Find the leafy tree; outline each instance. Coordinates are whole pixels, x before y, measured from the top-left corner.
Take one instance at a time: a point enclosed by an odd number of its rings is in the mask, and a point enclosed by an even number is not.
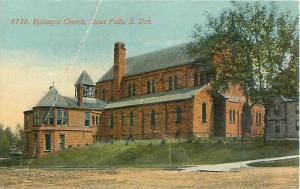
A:
[[[231,84],[238,84],[242,87],[246,100],[246,104],[251,108],[256,104],[261,104],[268,105],[271,101],[272,97],[280,95],[294,96],[298,96],[298,59],[299,55],[298,36],[298,17],[292,15],[290,11],[280,12],[276,3],[272,2],[267,3],[253,2],[232,2],[232,8],[224,11],[217,17],[207,15],[208,21],[207,25],[203,27],[196,25],[194,29],[193,36],[194,40],[189,45],[188,49],[190,54],[198,58],[203,66],[206,67],[212,78],[211,84],[215,90],[226,91]],[[242,129],[247,127],[251,123],[242,123]],[[266,106],[266,116],[268,111],[268,106]],[[265,136],[267,129],[265,127]],[[202,61],[206,59],[209,61]]]
[[[9,127],[4,128],[4,125],[0,124],[0,155],[5,155],[9,154],[11,148],[12,148],[16,147],[20,149],[21,147],[21,139],[20,134],[22,131],[21,126],[19,123],[17,126],[17,132],[15,133],[13,133]]]

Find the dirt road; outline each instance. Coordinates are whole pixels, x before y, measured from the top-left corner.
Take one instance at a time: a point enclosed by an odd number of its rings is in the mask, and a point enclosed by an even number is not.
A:
[[[149,188],[153,189],[162,188],[170,189],[177,188],[205,188],[216,188],[229,189],[240,188],[244,189],[257,188],[263,188],[294,189],[298,188],[298,168],[294,167],[282,167],[278,168],[247,168],[243,169],[239,172],[220,172],[216,173],[212,172],[184,172],[149,169],[129,169],[107,170],[51,170],[31,169],[27,171],[26,169],[0,169],[0,189],[13,188],[23,189],[33,188],[35,189],[48,188],[52,189],[57,188],[59,189],[76,188],[95,189],[93,188],[109,189],[116,188],[120,189],[141,188]]]

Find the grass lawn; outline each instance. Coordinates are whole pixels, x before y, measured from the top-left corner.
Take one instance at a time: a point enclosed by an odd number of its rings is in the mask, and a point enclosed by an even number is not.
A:
[[[259,167],[299,167],[299,159],[297,158],[294,159],[282,160],[267,162],[262,162],[249,164],[250,166]]]
[[[135,141],[127,143],[124,141],[116,141],[112,144],[108,143],[100,142],[89,146],[70,148],[63,151],[52,153],[46,156],[33,160],[30,164],[31,167],[51,167],[53,166],[74,167],[154,167],[173,168],[179,166],[185,166],[199,164],[210,164],[223,163],[263,158],[298,154],[298,141],[268,141],[268,145],[263,145],[261,140],[249,139],[244,142],[244,146],[242,149],[240,140],[228,139],[224,140],[214,139],[202,139],[195,141],[187,141],[179,144],[173,140],[162,144],[160,140],[153,140]],[[23,165],[26,163],[19,160],[16,165]]]
[[[205,140],[184,142],[184,143],[179,144],[174,141],[170,141],[165,144],[161,144],[161,141],[157,140],[128,142],[128,144],[124,141],[119,141],[112,144],[106,143],[97,143],[89,146],[67,149],[65,151],[53,153],[33,161],[31,166],[43,166],[47,167],[52,166],[83,167],[168,167],[172,167],[197,164],[213,164],[240,161],[254,159],[298,154],[298,141],[269,141],[267,145],[262,144],[261,140],[248,140],[244,142],[244,146],[242,149],[240,140],[209,140]]]

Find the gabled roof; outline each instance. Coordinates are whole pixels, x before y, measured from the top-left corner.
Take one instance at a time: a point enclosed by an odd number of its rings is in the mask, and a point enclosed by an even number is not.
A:
[[[88,85],[92,86],[95,85],[91,78],[85,70],[84,69],[80,76],[77,80],[75,84],[74,84],[75,86],[83,84],[81,85]]]
[[[294,102],[299,101],[299,98],[293,98],[285,97],[281,96],[281,99],[285,102]]]
[[[49,92],[39,101],[35,107],[58,107],[63,108],[82,109],[98,109],[103,110],[106,105],[106,103],[104,101],[92,98],[83,98],[83,103],[80,107],[78,104],[78,100],[77,98],[61,96],[54,86],[50,87]]]
[[[126,71],[125,76],[131,76],[143,73],[145,73],[158,70],[177,66],[194,63],[195,59],[188,55],[187,53],[187,49],[186,48],[187,44],[182,44],[176,46],[156,51],[136,56],[127,58]],[[99,83],[109,81],[113,79],[113,67],[112,67],[96,82]]]
[[[158,103],[174,101],[183,100],[189,99],[193,97],[201,91],[205,89],[208,85],[202,85],[200,86],[192,87],[173,90],[156,93],[139,96],[127,98],[127,99],[109,103],[106,105],[105,109],[111,109],[125,107],[131,106],[142,105]]]

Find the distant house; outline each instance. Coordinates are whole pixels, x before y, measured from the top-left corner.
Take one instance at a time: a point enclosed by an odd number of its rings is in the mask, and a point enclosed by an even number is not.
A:
[[[290,98],[278,97],[273,99],[273,103],[270,105],[269,110],[267,117],[267,125],[268,123],[267,136],[270,138],[298,138],[299,134],[299,100],[295,98],[294,99]]]
[[[189,137],[193,136],[204,137],[240,137],[243,133],[253,136],[262,136],[264,129],[264,107],[259,105],[254,106],[249,114],[243,113],[245,108],[245,97],[240,86],[233,84],[227,92],[212,95],[209,75],[204,68],[199,65],[199,61],[187,55],[186,50],[186,44],[127,58],[125,44],[119,42],[114,45],[114,64],[95,84],[85,70],[80,76],[75,84],[75,97],[67,97],[60,95],[53,85],[48,92],[31,110],[24,111],[24,155],[32,157],[42,155],[67,148],[91,144],[97,140],[116,139],[145,139],[175,137]],[[250,116],[254,120],[256,115],[257,121],[242,132],[241,121]]]

